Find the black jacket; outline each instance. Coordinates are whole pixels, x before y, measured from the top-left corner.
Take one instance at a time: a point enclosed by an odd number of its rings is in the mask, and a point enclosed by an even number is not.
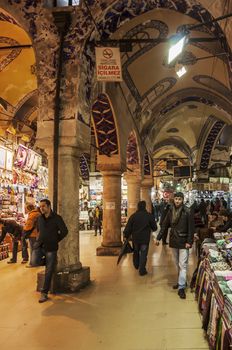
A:
[[[170,227],[171,228],[170,233],[169,245],[171,248],[184,249],[185,249],[185,244],[188,243],[191,245],[193,244],[194,230],[195,229],[194,224],[194,220],[193,216],[190,211],[187,207],[183,205],[181,213],[178,221],[173,226],[172,221],[172,207],[171,207],[164,220],[162,224],[161,229],[157,237],[157,240],[160,240],[165,231]]]
[[[51,215],[47,218],[43,215],[41,215],[38,219],[38,227],[39,235],[37,240],[34,245],[35,249],[41,246],[47,251],[50,252],[59,250],[58,249],[58,242],[62,240],[68,233],[68,230],[61,216],[52,212],[51,211]]]
[[[129,238],[132,234],[132,241],[135,243],[145,244],[149,244],[151,231],[155,231],[157,228],[156,222],[154,216],[146,211],[147,210],[139,210],[130,216],[123,233],[125,238]]]
[[[2,229],[2,233],[0,237],[0,243],[4,240],[7,234],[7,233],[11,234],[13,238],[15,241],[19,241],[21,240],[22,232],[22,227],[15,222],[16,221],[10,220],[4,220],[3,223]]]

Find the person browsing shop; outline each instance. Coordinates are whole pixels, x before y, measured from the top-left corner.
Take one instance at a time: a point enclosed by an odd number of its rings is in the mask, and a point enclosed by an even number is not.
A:
[[[59,242],[68,234],[68,230],[61,216],[53,212],[51,208],[51,202],[47,199],[42,199],[40,202],[40,210],[42,215],[38,219],[38,225],[39,235],[37,240],[34,245],[34,249],[41,247],[45,256],[46,260],[45,273],[45,278],[43,287],[41,291],[41,296],[39,300],[40,303],[46,302],[48,299],[48,294],[51,284],[52,277],[55,270]]]
[[[185,299],[186,297],[185,291],[186,285],[187,274],[187,270],[189,255],[189,250],[193,244],[194,234],[194,219],[192,214],[188,208],[184,204],[184,196],[182,192],[177,192],[174,196],[174,203],[167,214],[162,224],[161,229],[157,237],[156,241],[156,245],[159,245],[159,241],[161,240],[163,235],[170,226],[170,233],[169,246],[172,248],[179,274],[178,275],[178,283],[172,287],[175,289],[178,289],[178,294],[181,299]]]
[[[26,243],[23,242],[27,239],[29,240],[30,250],[30,260],[29,265],[25,266],[28,267],[32,267],[37,265],[33,260],[33,249],[34,243],[35,243],[38,236],[38,232],[37,225],[38,218],[41,214],[40,210],[33,205],[33,204],[30,203],[26,205],[26,212],[28,215],[27,219],[23,228],[22,239],[22,247],[26,247]]]

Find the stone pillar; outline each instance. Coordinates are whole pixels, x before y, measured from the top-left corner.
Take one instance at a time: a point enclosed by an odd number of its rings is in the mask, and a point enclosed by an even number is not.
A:
[[[79,236],[78,232],[79,214],[79,176],[76,176],[79,165],[79,152],[77,148],[68,146],[61,146],[59,150],[59,173],[58,196],[58,212],[63,218],[69,230],[67,238],[60,242],[59,246],[57,270],[60,271],[74,271],[79,270],[83,267],[79,260]]]
[[[53,284],[51,291],[56,292],[74,292],[87,285],[90,281],[90,271],[89,267],[83,267],[80,261],[79,254],[79,156],[83,151],[84,144],[88,143],[90,135],[89,128],[75,119],[60,122],[60,134],[58,184],[58,212],[64,220],[68,228],[69,232],[67,236],[59,244],[57,268],[57,273],[54,275]],[[48,154],[49,176],[49,186],[52,186],[53,176],[53,154],[51,146],[51,141],[53,130],[53,121],[38,123],[37,140],[37,145],[46,150]],[[38,280],[38,290],[43,282],[43,276],[39,273]],[[49,187],[49,194],[53,192]]]
[[[146,205],[147,211],[151,213],[152,211],[151,193],[151,189],[153,186],[153,180],[149,178],[150,179],[144,179],[141,184],[141,200],[142,200],[146,201]]]
[[[140,200],[140,192],[141,180],[141,176],[137,174],[133,174],[127,173],[125,177],[125,178],[127,182],[127,217],[129,218],[137,209],[137,205]]]
[[[121,236],[121,171],[102,171],[103,181],[103,238],[101,246],[97,248],[97,255],[118,255],[120,251],[122,245]]]

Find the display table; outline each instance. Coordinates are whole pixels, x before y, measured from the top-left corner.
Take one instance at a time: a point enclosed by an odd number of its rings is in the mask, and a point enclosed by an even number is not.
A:
[[[204,329],[211,349],[222,350],[232,350],[232,264],[231,255],[232,251],[230,247],[231,246],[232,236],[227,235],[226,240],[222,236],[215,239],[215,243],[210,243],[203,245],[203,250],[205,254],[200,263],[199,266],[196,284],[196,298],[198,302],[199,310],[202,316],[203,329]]]

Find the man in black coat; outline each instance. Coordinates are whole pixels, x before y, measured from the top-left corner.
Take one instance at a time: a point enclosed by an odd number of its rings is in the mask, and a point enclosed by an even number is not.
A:
[[[38,227],[39,235],[37,240],[34,244],[33,249],[41,248],[43,252],[46,259],[45,278],[44,284],[41,292],[41,296],[38,302],[42,303],[48,300],[48,294],[50,287],[53,273],[55,269],[57,256],[58,246],[59,242],[68,234],[68,230],[61,216],[54,213],[51,209],[51,204],[48,199],[44,199],[40,201],[40,210],[42,214],[38,219]]]
[[[156,245],[159,245],[159,240],[161,240],[163,235],[169,227],[171,228],[170,233],[169,246],[173,248],[173,252],[179,273],[178,278],[178,284],[172,287],[175,289],[178,289],[178,294],[180,298],[185,299],[186,297],[185,291],[187,275],[187,269],[189,254],[189,250],[193,244],[194,232],[194,219],[192,214],[188,208],[183,204],[184,196],[182,192],[177,192],[174,196],[174,204],[169,210],[162,224],[161,229],[157,237]]]
[[[133,248],[134,248],[133,257],[133,262],[135,269],[139,269],[139,274],[142,276],[147,274],[146,265],[150,239],[151,231],[156,231],[157,227],[155,219],[153,215],[147,212],[146,207],[146,202],[141,200],[138,204],[138,208],[136,212],[130,216],[123,233],[125,238],[132,236]]]

